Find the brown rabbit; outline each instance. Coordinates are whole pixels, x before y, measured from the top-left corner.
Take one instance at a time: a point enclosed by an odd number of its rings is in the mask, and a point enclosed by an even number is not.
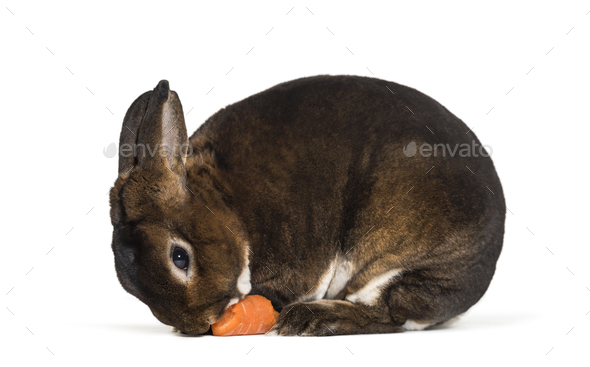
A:
[[[422,329],[463,313],[478,301],[489,286],[502,246],[505,216],[504,196],[491,159],[468,127],[439,103],[414,89],[383,80],[352,76],[316,76],[283,83],[225,108],[213,115],[188,139],[180,99],[164,80],[152,91],[144,93],[130,107],[124,119],[120,138],[119,175],[110,194],[116,272],[123,287],[149,306],[158,320],[188,334],[204,334],[229,306],[250,293],[268,297],[281,316],[271,333],[282,335],[326,335],[393,332]]]

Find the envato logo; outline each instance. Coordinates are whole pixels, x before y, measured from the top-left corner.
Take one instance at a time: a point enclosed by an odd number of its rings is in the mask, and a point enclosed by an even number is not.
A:
[[[487,145],[480,145],[473,140],[471,145],[467,143],[451,145],[447,144],[436,144],[432,145],[424,142],[419,148],[416,143],[412,142],[403,148],[404,156],[411,157],[415,156],[418,151],[422,157],[441,156],[446,157],[448,154],[451,158],[457,155],[460,157],[491,157],[493,150],[491,146]]]
[[[114,143],[109,144],[107,147],[103,148],[103,153],[106,158],[113,158],[117,153],[117,147],[116,143],[112,142]]]
[[[176,157],[180,156],[186,158],[192,155],[193,151],[192,146],[187,143],[180,146],[178,150],[174,150],[165,145],[161,145],[157,144],[152,147],[148,144],[130,144],[126,143],[121,145],[117,150],[117,143],[112,143],[103,149],[103,155],[107,158],[113,158],[118,154],[122,157],[144,157],[148,156],[152,157],[159,155],[162,157],[166,157],[171,156]]]

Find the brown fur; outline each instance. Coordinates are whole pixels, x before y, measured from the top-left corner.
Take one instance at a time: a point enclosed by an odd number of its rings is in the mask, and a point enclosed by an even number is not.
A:
[[[159,320],[190,334],[204,333],[221,315],[231,299],[243,297],[236,283],[248,260],[252,292],[269,298],[281,314],[275,330],[280,334],[327,335],[400,331],[406,320],[430,324],[439,323],[466,311],[484,294],[493,275],[502,244],[505,213],[503,193],[490,157],[405,157],[402,147],[409,143],[480,143],[464,124],[441,105],[418,91],[387,81],[351,76],[319,76],[286,82],[218,111],[188,140],[179,98],[163,80],[155,89],[140,96],[130,108],[123,123],[120,144],[165,144],[171,149],[166,156],[119,157],[119,176],[110,195],[116,270],[123,287],[148,305]],[[295,303],[314,288],[336,258],[352,263],[356,271],[336,298],[342,300],[392,268],[402,270],[401,275],[386,283],[374,306],[344,301],[319,301]],[[184,282],[170,272],[170,250],[176,240],[191,248],[193,259]],[[189,142],[192,154],[183,159]]]

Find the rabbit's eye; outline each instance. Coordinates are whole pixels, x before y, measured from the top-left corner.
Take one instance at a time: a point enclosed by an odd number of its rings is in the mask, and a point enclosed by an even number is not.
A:
[[[176,248],[173,253],[172,257],[173,263],[174,261],[175,266],[181,269],[186,270],[188,266],[188,257],[187,253],[183,249],[177,248]]]

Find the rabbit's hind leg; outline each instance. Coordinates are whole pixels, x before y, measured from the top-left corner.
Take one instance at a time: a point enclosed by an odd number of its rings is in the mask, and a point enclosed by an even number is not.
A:
[[[375,284],[368,283],[354,292],[349,292],[344,300],[321,300],[291,304],[284,308],[271,334],[280,335],[324,336],[336,335],[398,332],[406,330],[421,330],[431,325],[438,324],[463,313],[479,300],[487,288],[493,270],[476,263],[462,262],[457,264],[413,271],[405,271],[400,274],[383,274],[383,278],[390,276],[391,281],[378,284],[379,277],[374,278]]]

